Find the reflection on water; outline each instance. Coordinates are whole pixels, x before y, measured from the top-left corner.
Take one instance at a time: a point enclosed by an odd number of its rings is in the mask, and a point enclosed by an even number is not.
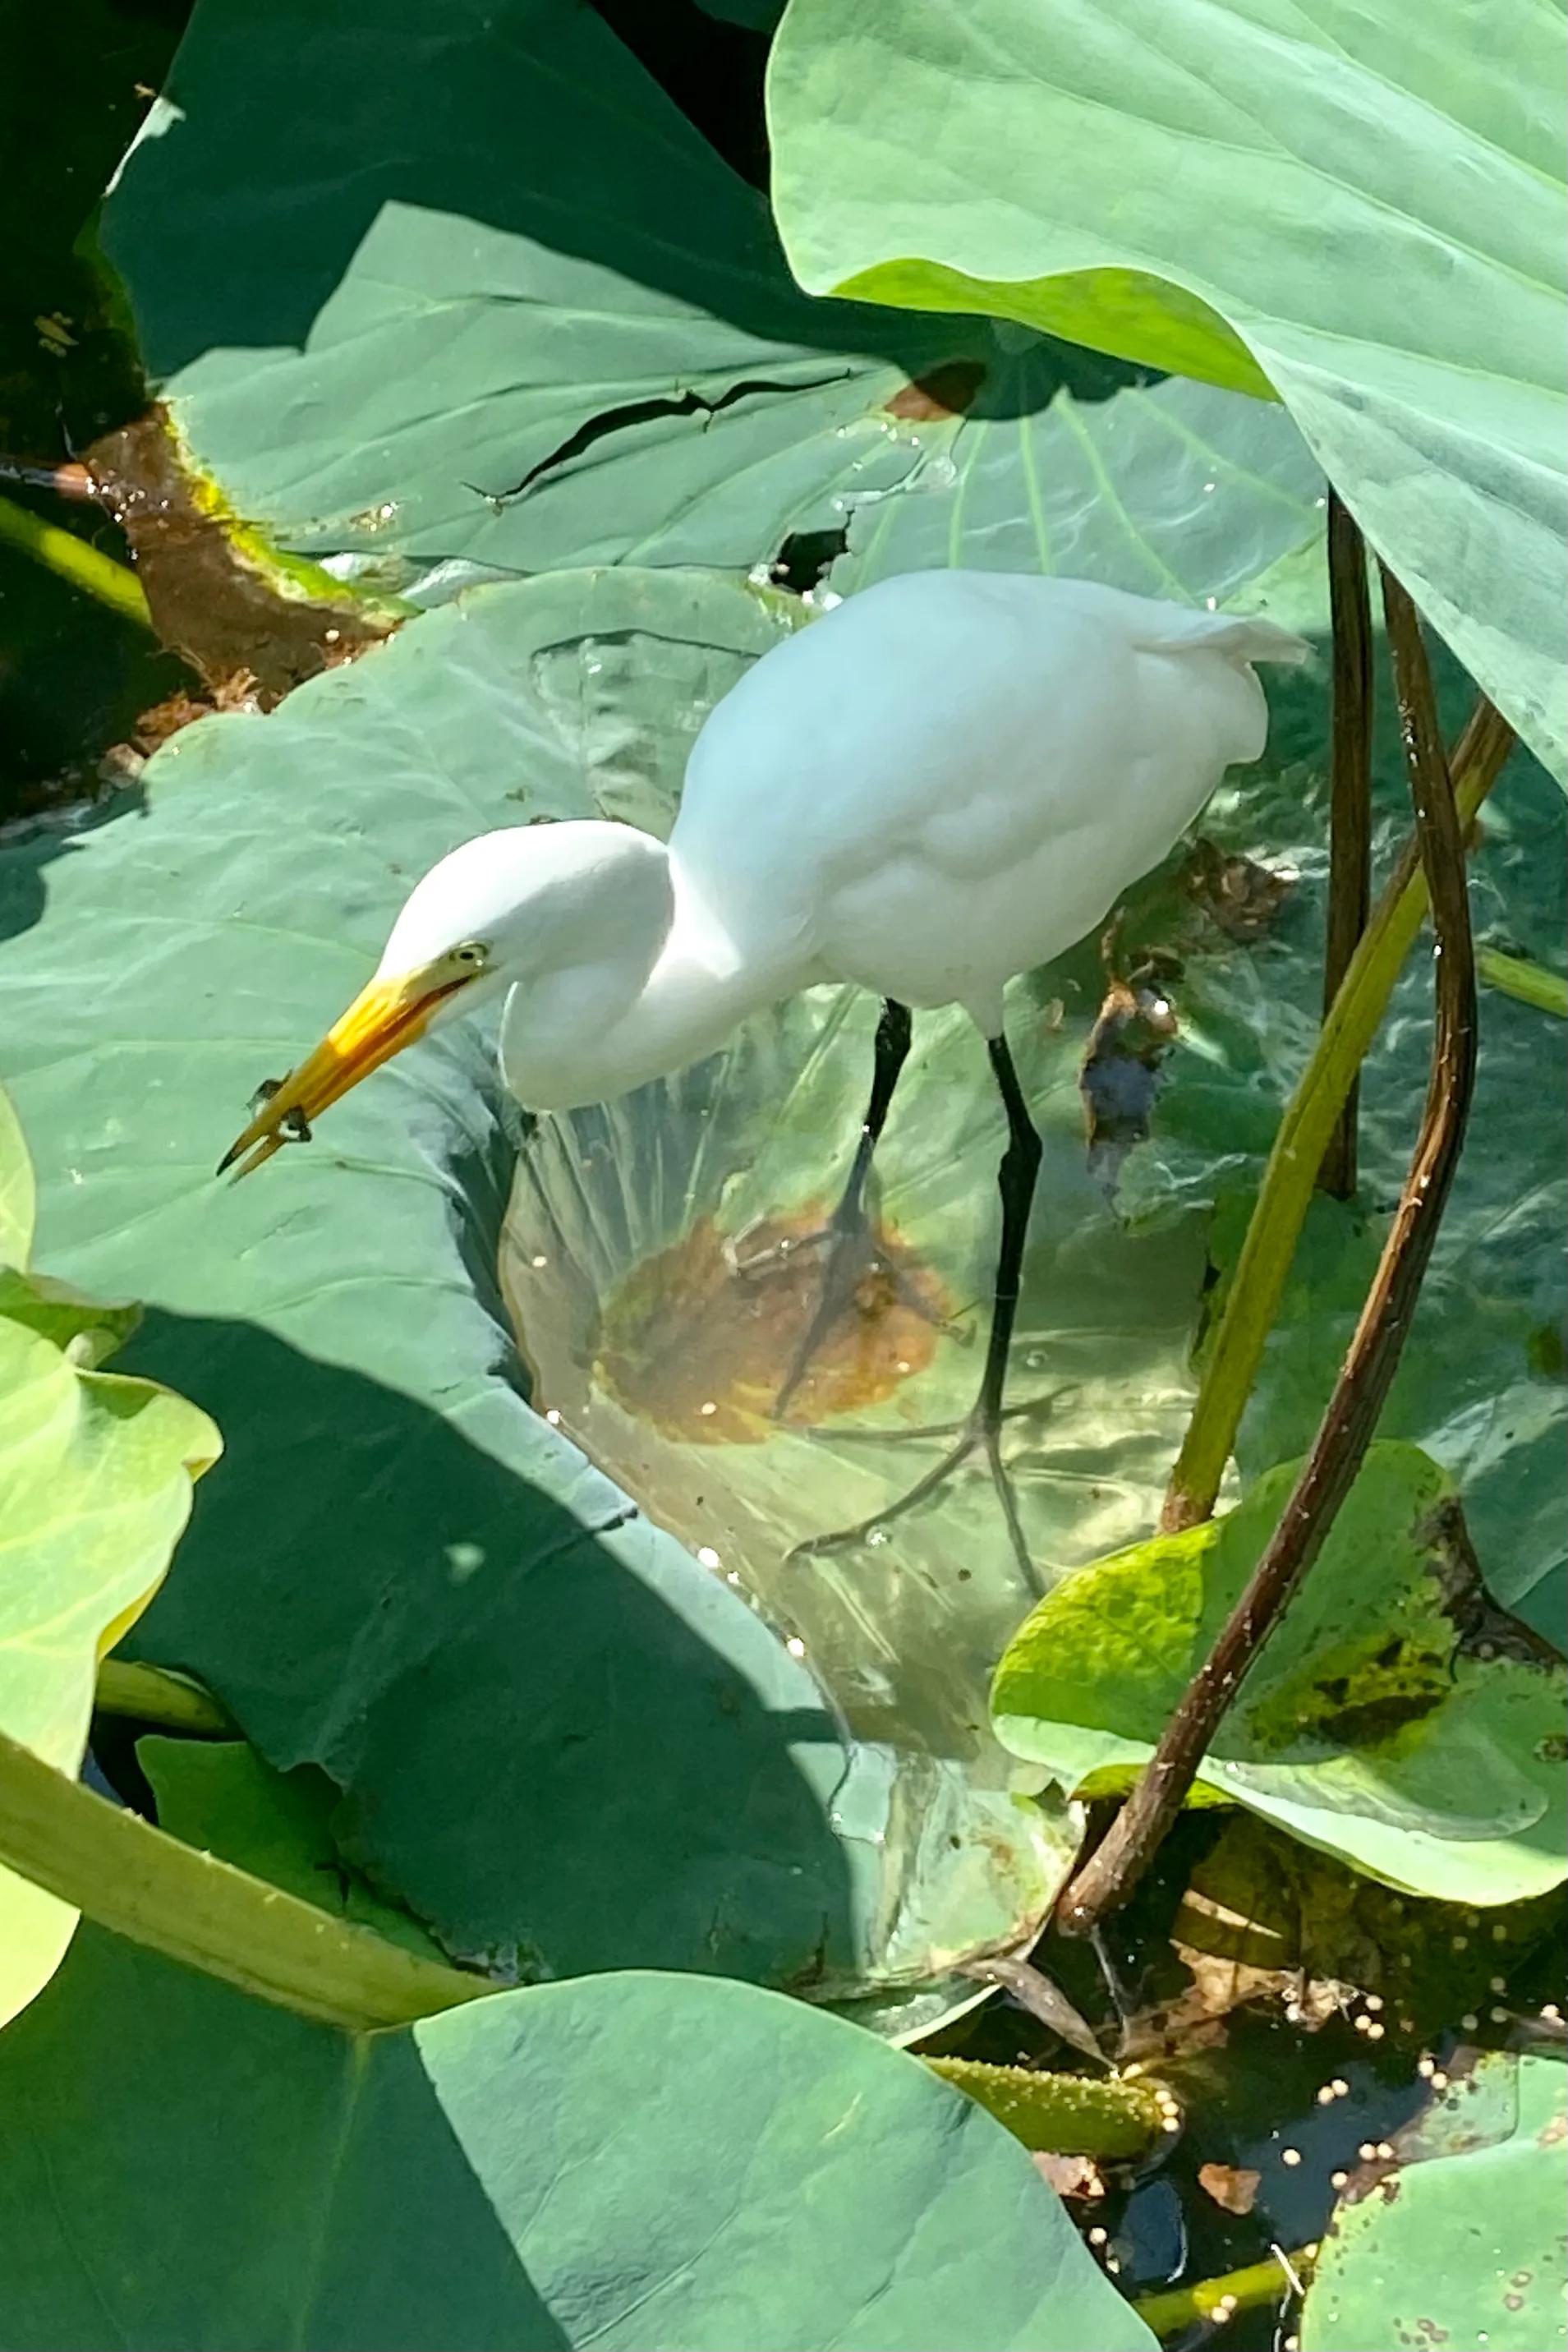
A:
[[[926,1469],[976,1393],[998,1230],[996,1171],[1006,1136],[978,1036],[960,1015],[924,1015],[879,1156],[879,1250],[782,1421],[770,1409],[820,1292],[823,1206],[836,1199],[861,1123],[877,1006],[856,991],[822,989],[749,1025],[719,1057],[610,1106],[540,1121],[520,1158],[502,1247],[502,1281],[539,1403],[658,1521],[748,1599],[805,1657],[844,1727],[854,1761],[835,1802],[840,1830],[876,1853],[877,1913],[862,1923],[862,1985],[917,1980],[980,1948],[1015,1942],[1045,1910],[1066,1867],[1073,1830],[1062,1806],[1031,1802],[989,1731],[986,1697],[995,1656],[1032,1602],[982,1462],[853,1550],[791,1559],[794,1546],[877,1516]],[[1040,1580],[1148,1531],[1191,1397],[1186,1353],[1204,1266],[1197,1221],[1137,1236],[1124,1229],[1086,1166],[1077,1071],[1094,1007],[1086,994],[1063,1021],[1019,1009],[1013,1051],[1047,1143],[1011,1372],[1005,1454]]]

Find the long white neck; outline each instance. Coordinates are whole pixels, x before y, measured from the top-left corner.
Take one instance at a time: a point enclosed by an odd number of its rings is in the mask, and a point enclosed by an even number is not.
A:
[[[564,1109],[601,1102],[681,1068],[717,1049],[744,1018],[800,987],[810,976],[797,959],[747,956],[698,895],[671,853],[659,845],[669,888],[652,908],[643,892],[638,908],[617,929],[613,943],[512,986],[503,1013],[499,1051],[503,1076],[509,1091],[528,1108],[541,1110]]]

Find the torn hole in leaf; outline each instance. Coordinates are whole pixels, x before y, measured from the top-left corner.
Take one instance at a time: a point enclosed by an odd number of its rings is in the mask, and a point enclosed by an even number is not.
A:
[[[749,397],[763,394],[789,395],[821,390],[845,380],[852,371],[844,367],[799,383],[749,378],[733,384],[717,397],[708,397],[692,388],[673,394],[643,399],[608,409],[585,422],[509,487],[493,491],[473,482],[462,485],[498,512],[533,488],[545,476],[559,473],[607,437],[660,419],[700,415],[711,417]]]
[[[845,553],[848,544],[847,528],[833,529],[788,534],[768,569],[772,584],[802,596],[816,588],[828,575],[833,564]]]

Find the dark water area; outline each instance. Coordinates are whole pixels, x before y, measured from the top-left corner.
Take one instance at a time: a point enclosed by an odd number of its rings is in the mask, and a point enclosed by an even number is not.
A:
[[[141,409],[145,398],[131,352],[109,322],[93,273],[75,248],[162,77],[189,12],[188,0],[65,0],[57,7],[5,0],[5,74],[0,76],[0,150],[8,161],[0,189],[0,460],[47,473]],[[139,625],[114,614],[0,539],[0,823],[98,794],[103,755],[132,735],[139,714],[191,683],[184,667]],[[121,562],[127,551],[116,526],[100,509],[12,478],[0,461],[0,494],[49,523],[74,532]]]

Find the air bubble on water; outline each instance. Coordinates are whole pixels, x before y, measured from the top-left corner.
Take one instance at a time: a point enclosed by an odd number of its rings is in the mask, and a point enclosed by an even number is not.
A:
[[[558,1409],[548,1409],[544,1416],[548,1424],[554,1428],[559,1428],[561,1424],[561,1416]]]
[[[1206,609],[1211,612],[1217,610],[1218,599],[1211,595],[1205,599]]]
[[[700,1564],[708,1569],[717,1569],[720,1565],[720,1556],[716,1550],[709,1546],[702,1546],[697,1549],[695,1555]]]
[[[1028,1370],[1037,1371],[1045,1369],[1048,1360],[1045,1351],[1040,1349],[1031,1349],[1026,1353],[1025,1363]]]
[[[535,1254],[531,1256],[530,1264],[535,1270],[545,1268],[548,1265],[548,1257],[542,1254]]]
[[[803,1659],[806,1654],[806,1646],[804,1641],[798,1636],[791,1636],[787,1639],[785,1646],[789,1654],[796,1659]]]
[[[1203,491],[1204,495],[1214,494],[1217,485],[1215,481],[1209,480],[1203,485]]]
[[[866,1529],[865,1541],[869,1546],[880,1548],[886,1545],[890,1539],[889,1533],[886,1528],[880,1525],[873,1525]]]

